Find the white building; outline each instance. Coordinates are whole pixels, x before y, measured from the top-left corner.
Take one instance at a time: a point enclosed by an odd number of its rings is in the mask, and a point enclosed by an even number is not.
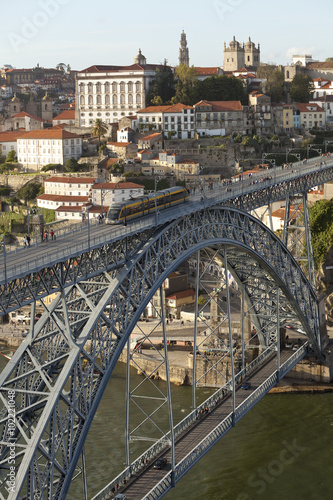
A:
[[[101,206],[104,211],[114,203],[120,203],[128,200],[132,198],[137,198],[144,195],[144,186],[129,182],[119,183],[114,183],[104,182],[102,183],[96,183],[92,188],[92,203],[97,206]]]
[[[138,123],[139,129],[146,129],[153,128],[158,131],[163,131],[166,136],[170,136],[179,139],[193,138],[195,133],[195,120],[194,107],[179,103],[174,105],[152,106],[147,107],[137,112]]]
[[[51,163],[58,164],[65,164],[67,160],[73,158],[77,160],[82,156],[82,138],[77,135],[58,128],[50,128],[52,129],[36,130],[27,133],[22,137],[17,139],[17,150],[18,162],[24,166],[38,171],[40,167]]]
[[[2,85],[0,88],[0,96],[5,99],[7,99],[13,97],[14,92],[13,91],[13,87],[8,85]]]
[[[155,78],[156,70],[163,67],[162,65],[150,64],[146,64],[146,59],[139,50],[138,56],[134,59],[134,64],[127,66],[119,66],[95,65],[77,73],[76,78],[76,125],[82,127],[91,127],[97,118],[107,123],[112,123],[126,116],[136,115],[136,111],[146,106],[146,96],[148,92],[150,82]]]
[[[17,140],[19,137],[23,137],[25,135],[25,131],[8,131],[0,133],[0,152],[4,155],[8,155],[8,153],[12,150],[14,150],[17,154]]]
[[[310,100],[309,103],[317,104],[322,108],[325,113],[326,125],[328,125],[332,126],[333,124],[333,95],[327,95],[313,99]]]
[[[44,193],[52,195],[73,196],[92,196],[92,188],[95,183],[97,179],[94,177],[79,177],[53,176],[44,181]]]
[[[52,123],[54,127],[55,126],[62,124],[71,125],[75,125],[75,109],[70,109],[62,111],[59,115],[58,115],[52,119]]]
[[[325,127],[326,123],[326,114],[321,106],[316,103],[300,103],[296,105],[296,106],[300,113],[300,121],[301,127],[307,130],[311,129],[315,127],[317,128],[321,128]]]

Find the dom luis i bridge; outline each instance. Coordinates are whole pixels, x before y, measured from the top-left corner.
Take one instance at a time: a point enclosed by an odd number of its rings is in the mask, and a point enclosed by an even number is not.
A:
[[[1,315],[31,304],[31,318],[35,317],[36,302],[43,305],[44,313],[37,322],[31,321],[29,333],[6,366],[0,377],[1,412],[0,499],[66,499],[73,478],[82,477],[82,498],[88,498],[85,442],[105,389],[120,356],[124,356],[127,363],[124,469],[93,498],[104,500],[123,494],[128,499],[159,499],[278,382],[306,356],[312,356],[319,363],[324,362],[326,332],[324,308],[317,294],[310,233],[307,194],[313,188],[333,180],[333,161],[328,157],[319,157],[305,162],[294,163],[291,168],[276,168],[237,178],[190,196],[187,202],[138,219],[123,227],[89,223],[85,230],[13,252],[3,246],[0,258]],[[163,284],[170,274],[190,260],[193,264],[195,296],[190,359],[192,364],[192,408],[183,420],[175,423],[172,408],[169,353],[171,346],[168,321],[163,294]],[[149,342],[151,333],[141,326],[143,313],[150,302],[155,308],[163,349],[150,342],[156,366],[150,370],[141,368],[142,351],[132,346],[131,338],[134,328],[140,331],[140,339]],[[280,239],[258,219],[256,210],[267,206],[269,221],[271,203],[286,199],[284,230]],[[286,341],[285,327],[290,324],[298,325],[302,335],[292,350]],[[200,390],[213,373],[215,391],[204,401]],[[238,298],[237,302],[240,331],[235,335],[232,316],[235,292]],[[130,364],[142,373],[142,383],[134,388],[130,378]],[[134,459],[131,448],[136,442],[148,443]],[[213,265],[221,269],[216,285],[209,273]],[[165,385],[156,385],[156,372],[165,373]],[[49,306],[45,298],[53,294],[55,298]],[[208,298],[204,305],[200,299],[202,293]],[[160,418],[161,412],[166,412],[167,419]]]

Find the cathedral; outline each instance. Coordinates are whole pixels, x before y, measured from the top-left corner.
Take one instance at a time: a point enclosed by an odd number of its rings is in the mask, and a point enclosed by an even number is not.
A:
[[[236,71],[244,67],[249,68],[255,70],[260,64],[260,45],[256,48],[255,44],[251,41],[250,37],[247,43],[240,44],[233,36],[233,40],[230,42],[228,47],[224,43],[224,65],[223,67],[224,71]]]

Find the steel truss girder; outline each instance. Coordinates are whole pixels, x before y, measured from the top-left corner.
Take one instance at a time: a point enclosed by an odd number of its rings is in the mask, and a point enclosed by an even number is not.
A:
[[[99,274],[102,268],[109,272],[116,270],[122,266],[128,256],[135,254],[139,249],[153,234],[153,229],[145,229],[143,224],[141,231],[124,239],[113,240],[96,248],[88,249],[78,256],[69,251],[65,253],[62,261],[52,261],[52,256],[48,265],[35,263],[31,268],[30,272],[19,275],[15,274],[6,281],[2,275],[0,279],[0,316],[60,290],[65,287]],[[321,167],[318,171],[265,187],[258,184],[249,188],[249,192],[238,196],[231,195],[230,199],[223,202],[220,206],[230,206],[246,211],[250,211],[278,200],[286,199],[288,195],[306,192],[315,185],[320,185],[332,180],[333,176],[333,166]],[[206,207],[221,203],[207,198],[205,202]],[[191,219],[194,214],[187,216]]]
[[[3,498],[14,499],[18,493],[29,498],[58,499],[65,498],[93,418],[107,383],[129,336],[147,304],[168,275],[191,255],[203,248],[224,244],[228,254],[228,264],[241,282],[251,279],[244,272],[244,258],[239,270],[236,260],[237,253],[248,256],[264,270],[256,279],[267,274],[281,290],[286,302],[301,322],[313,348],[320,354],[320,336],[318,306],[315,294],[296,262],[275,235],[254,217],[233,208],[212,208],[185,217],[161,228],[127,258],[126,263],[110,276],[102,270],[99,275],[70,287],[56,299],[42,317],[30,339],[24,341],[0,377],[0,396],[4,405],[0,415],[1,433],[0,466],[5,467],[8,459],[9,441],[8,391],[14,390],[16,395],[16,441],[18,450],[17,491],[14,495],[6,491],[6,469],[3,470],[0,492]],[[247,284],[247,292],[253,304],[251,285]]]

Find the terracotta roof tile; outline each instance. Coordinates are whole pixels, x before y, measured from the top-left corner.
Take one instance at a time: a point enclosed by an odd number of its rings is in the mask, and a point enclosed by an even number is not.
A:
[[[54,182],[68,184],[92,184],[96,181],[96,177],[79,177],[53,176],[44,181],[46,182],[44,183],[50,182]]]
[[[69,110],[65,110],[58,115],[54,118],[53,117],[52,121],[58,120],[56,121],[67,120],[74,120],[75,118],[75,110],[73,109],[67,109]]]
[[[111,190],[124,189],[137,189],[142,188],[143,190],[144,186],[143,185],[139,185],[135,183],[130,182],[118,183],[110,183],[104,182],[106,183],[99,183],[94,185],[92,189],[107,189]]]
[[[47,121],[39,117],[28,113],[24,111],[21,111],[21,112],[13,116],[13,118],[17,118],[28,117],[34,120],[41,122],[45,122]]]
[[[72,138],[76,138],[78,139],[82,137],[78,135],[65,130],[54,127],[53,129],[53,127],[48,129],[36,130],[30,131],[25,133],[24,139],[60,139],[60,140]]]

